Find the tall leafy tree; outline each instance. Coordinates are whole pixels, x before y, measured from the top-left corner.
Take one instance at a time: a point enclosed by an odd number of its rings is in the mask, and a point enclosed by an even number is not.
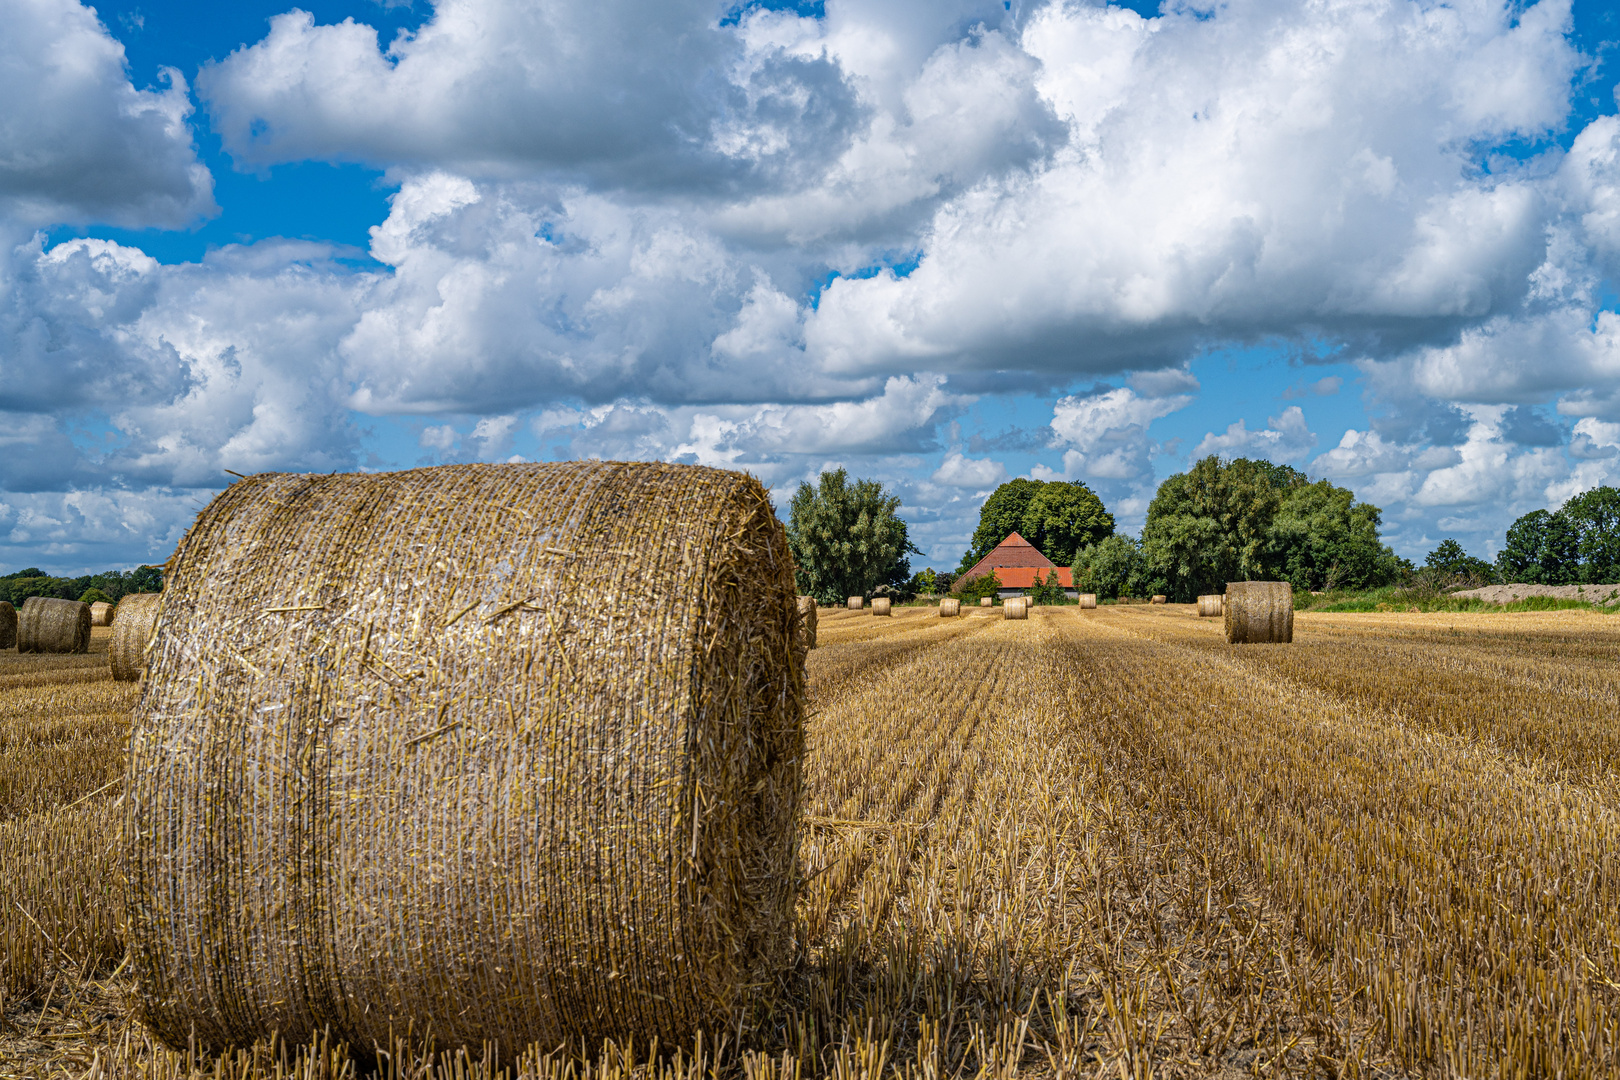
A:
[[[1380,540],[1381,510],[1377,506],[1356,502],[1352,492],[1323,480],[1315,483],[1291,484],[1285,493],[1269,532],[1276,576],[1302,589],[1367,588],[1395,581],[1402,573],[1402,561]]]
[[[1467,553],[1454,538],[1446,538],[1425,558],[1425,569],[1446,578],[1477,578],[1489,581],[1495,578],[1494,570],[1491,564]]]
[[[1561,511],[1536,510],[1520,517],[1507,530],[1503,548],[1497,556],[1496,574],[1503,582],[1558,585],[1578,582],[1581,577],[1579,537],[1576,525]]]
[[[1102,502],[1085,484],[1077,482],[1047,482],[1038,490],[1025,508],[1017,531],[1044,555],[1058,565],[1070,565],[1079,550],[1114,534],[1115,519]]]
[[[900,497],[886,493],[881,483],[870,480],[850,480],[845,469],[822,473],[816,486],[802,482],[791,502],[787,529],[790,549],[795,560],[797,589],[824,604],[840,603],[849,596],[868,595],[881,584],[903,585],[911,576],[908,554],[921,553],[910,543],[906,523],[897,515]]]
[[[1121,596],[1151,595],[1152,586],[1147,577],[1147,567],[1140,542],[1130,536],[1115,534],[1083,548],[1076,554],[1072,569],[1074,583],[1077,591],[1094,593],[1103,599],[1116,599]]]
[[[1567,518],[1575,532],[1580,565],[1580,580],[1587,583],[1620,583],[1620,490],[1609,486],[1601,486],[1569,499],[1558,512]]]

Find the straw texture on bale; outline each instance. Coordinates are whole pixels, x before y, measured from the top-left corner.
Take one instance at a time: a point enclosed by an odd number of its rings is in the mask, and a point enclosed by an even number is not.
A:
[[[797,596],[797,609],[800,621],[799,628],[803,648],[807,650],[816,648],[818,609],[816,602],[812,596]]]
[[[17,614],[13,605],[8,602],[0,601],[0,649],[8,649],[16,647],[17,625]]]
[[[1228,583],[1223,604],[1226,636],[1229,643],[1291,643],[1293,627],[1292,586],[1287,582],[1250,582]]]
[[[1004,619],[1028,619],[1028,598],[1019,597],[1006,600],[1003,605]]]
[[[848,598],[847,606],[849,610],[861,610],[863,606],[863,598],[859,596],[853,596]]]
[[[1097,596],[1093,593],[1081,593],[1078,597],[1078,606],[1082,609],[1095,609],[1097,606]]]
[[[274,1033],[297,1044],[326,1029],[351,1045],[387,1044],[390,1031],[430,1031],[441,1045],[592,1046],[607,1038],[679,1044],[697,1030],[734,1031],[760,1009],[785,969],[795,901],[805,690],[791,554],[767,491],[751,476],[695,466],[596,462],[457,466],[370,475],[260,475],[232,484],[201,513],[173,557],[130,742],[124,824],[129,954],[142,1016],[171,1045],[237,1046]]]
[[[1220,617],[1223,613],[1223,596],[1219,594],[1207,594],[1197,597],[1197,611],[1199,617]]]
[[[992,597],[982,597],[979,602],[981,607],[992,607],[994,602]]]
[[[872,614],[875,616],[889,616],[891,613],[891,600],[887,597],[876,597],[872,602]]]
[[[940,601],[940,617],[955,617],[959,615],[960,611],[960,600],[956,598],[945,598]]]
[[[84,653],[88,651],[91,635],[91,620],[90,605],[82,602],[32,596],[25,601],[17,619],[17,648],[20,653]]]
[[[147,646],[155,631],[162,598],[162,593],[139,593],[126,595],[119,603],[109,649],[113,679],[121,681],[137,681],[145,668]]]
[[[112,622],[114,606],[110,602],[98,601],[90,604],[92,627],[103,627],[110,626]]]
[[[1150,604],[1167,604],[1167,596],[1162,594],[1155,594],[1150,599]]]

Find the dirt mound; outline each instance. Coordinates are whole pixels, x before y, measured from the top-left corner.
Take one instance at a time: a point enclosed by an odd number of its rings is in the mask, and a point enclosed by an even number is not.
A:
[[[1620,584],[1554,585],[1528,584],[1519,583],[1484,587],[1450,594],[1459,598],[1471,598],[1493,603],[1505,603],[1532,597],[1551,597],[1589,601],[1594,603],[1611,604],[1620,598]]]

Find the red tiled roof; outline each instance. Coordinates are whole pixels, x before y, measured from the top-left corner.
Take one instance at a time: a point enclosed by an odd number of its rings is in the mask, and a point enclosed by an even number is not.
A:
[[[1055,564],[1015,531],[960,577],[961,581],[996,569],[999,580],[1006,586],[1006,579],[1002,572],[1003,568],[1053,568]]]
[[[996,567],[995,572],[1001,588],[1030,588],[1037,584],[1036,577],[1044,584],[1052,570],[1038,567]],[[1064,588],[1072,588],[1072,570],[1067,567],[1055,567],[1060,583]]]

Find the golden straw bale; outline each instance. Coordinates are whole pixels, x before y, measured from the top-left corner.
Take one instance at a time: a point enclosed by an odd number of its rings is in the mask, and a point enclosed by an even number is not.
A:
[[[887,597],[876,597],[872,602],[872,614],[875,616],[889,616],[891,613],[891,600]]]
[[[945,598],[940,601],[940,617],[957,617],[960,613],[960,600],[956,598]]]
[[[1004,619],[1027,619],[1029,603],[1028,599],[1024,597],[1006,599],[1003,605]]]
[[[795,631],[794,564],[768,492],[752,476],[696,466],[588,461],[550,464],[462,465],[379,474],[260,475],[233,483],[200,514],[173,557],[130,742],[125,821],[128,939],[135,998],[148,1025],[171,1045],[239,1046],[274,1033],[296,1045],[327,1031],[352,1045],[371,1046],[412,1025],[448,1046],[592,1046],[607,1038],[679,1045],[698,1032],[744,1031],[782,976],[793,931],[806,687]]]
[[[155,632],[162,598],[162,593],[138,593],[126,595],[119,603],[109,649],[113,679],[125,681],[134,681],[139,679],[145,667],[147,647]]]
[[[801,639],[805,649],[816,649],[817,643],[818,607],[813,597],[805,596],[797,596],[797,607]]]
[[[981,597],[979,603],[981,607],[992,607],[994,603],[993,597]]]
[[[16,647],[17,633],[17,613],[12,604],[8,602],[0,601],[0,649],[9,649]]]
[[[90,605],[81,602],[40,597],[27,598],[18,615],[17,646],[19,653],[84,653],[88,651],[91,637],[91,620]]]
[[[101,601],[90,603],[92,627],[106,627],[112,625],[114,607],[112,603]]]
[[[1095,609],[1097,606],[1097,595],[1094,593],[1081,593],[1078,597],[1078,606],[1082,609]]]
[[[1293,605],[1291,584],[1284,582],[1267,582],[1252,581],[1228,583],[1223,604],[1226,636],[1229,643],[1291,643],[1293,627]]]
[[[864,602],[862,596],[850,596],[847,603],[848,610],[861,610]]]
[[[1223,596],[1219,594],[1207,594],[1197,597],[1197,609],[1199,617],[1220,617],[1223,613]]]
[[[1150,603],[1162,605],[1167,603],[1167,599],[1166,595],[1160,594],[1155,594],[1150,599]]]

